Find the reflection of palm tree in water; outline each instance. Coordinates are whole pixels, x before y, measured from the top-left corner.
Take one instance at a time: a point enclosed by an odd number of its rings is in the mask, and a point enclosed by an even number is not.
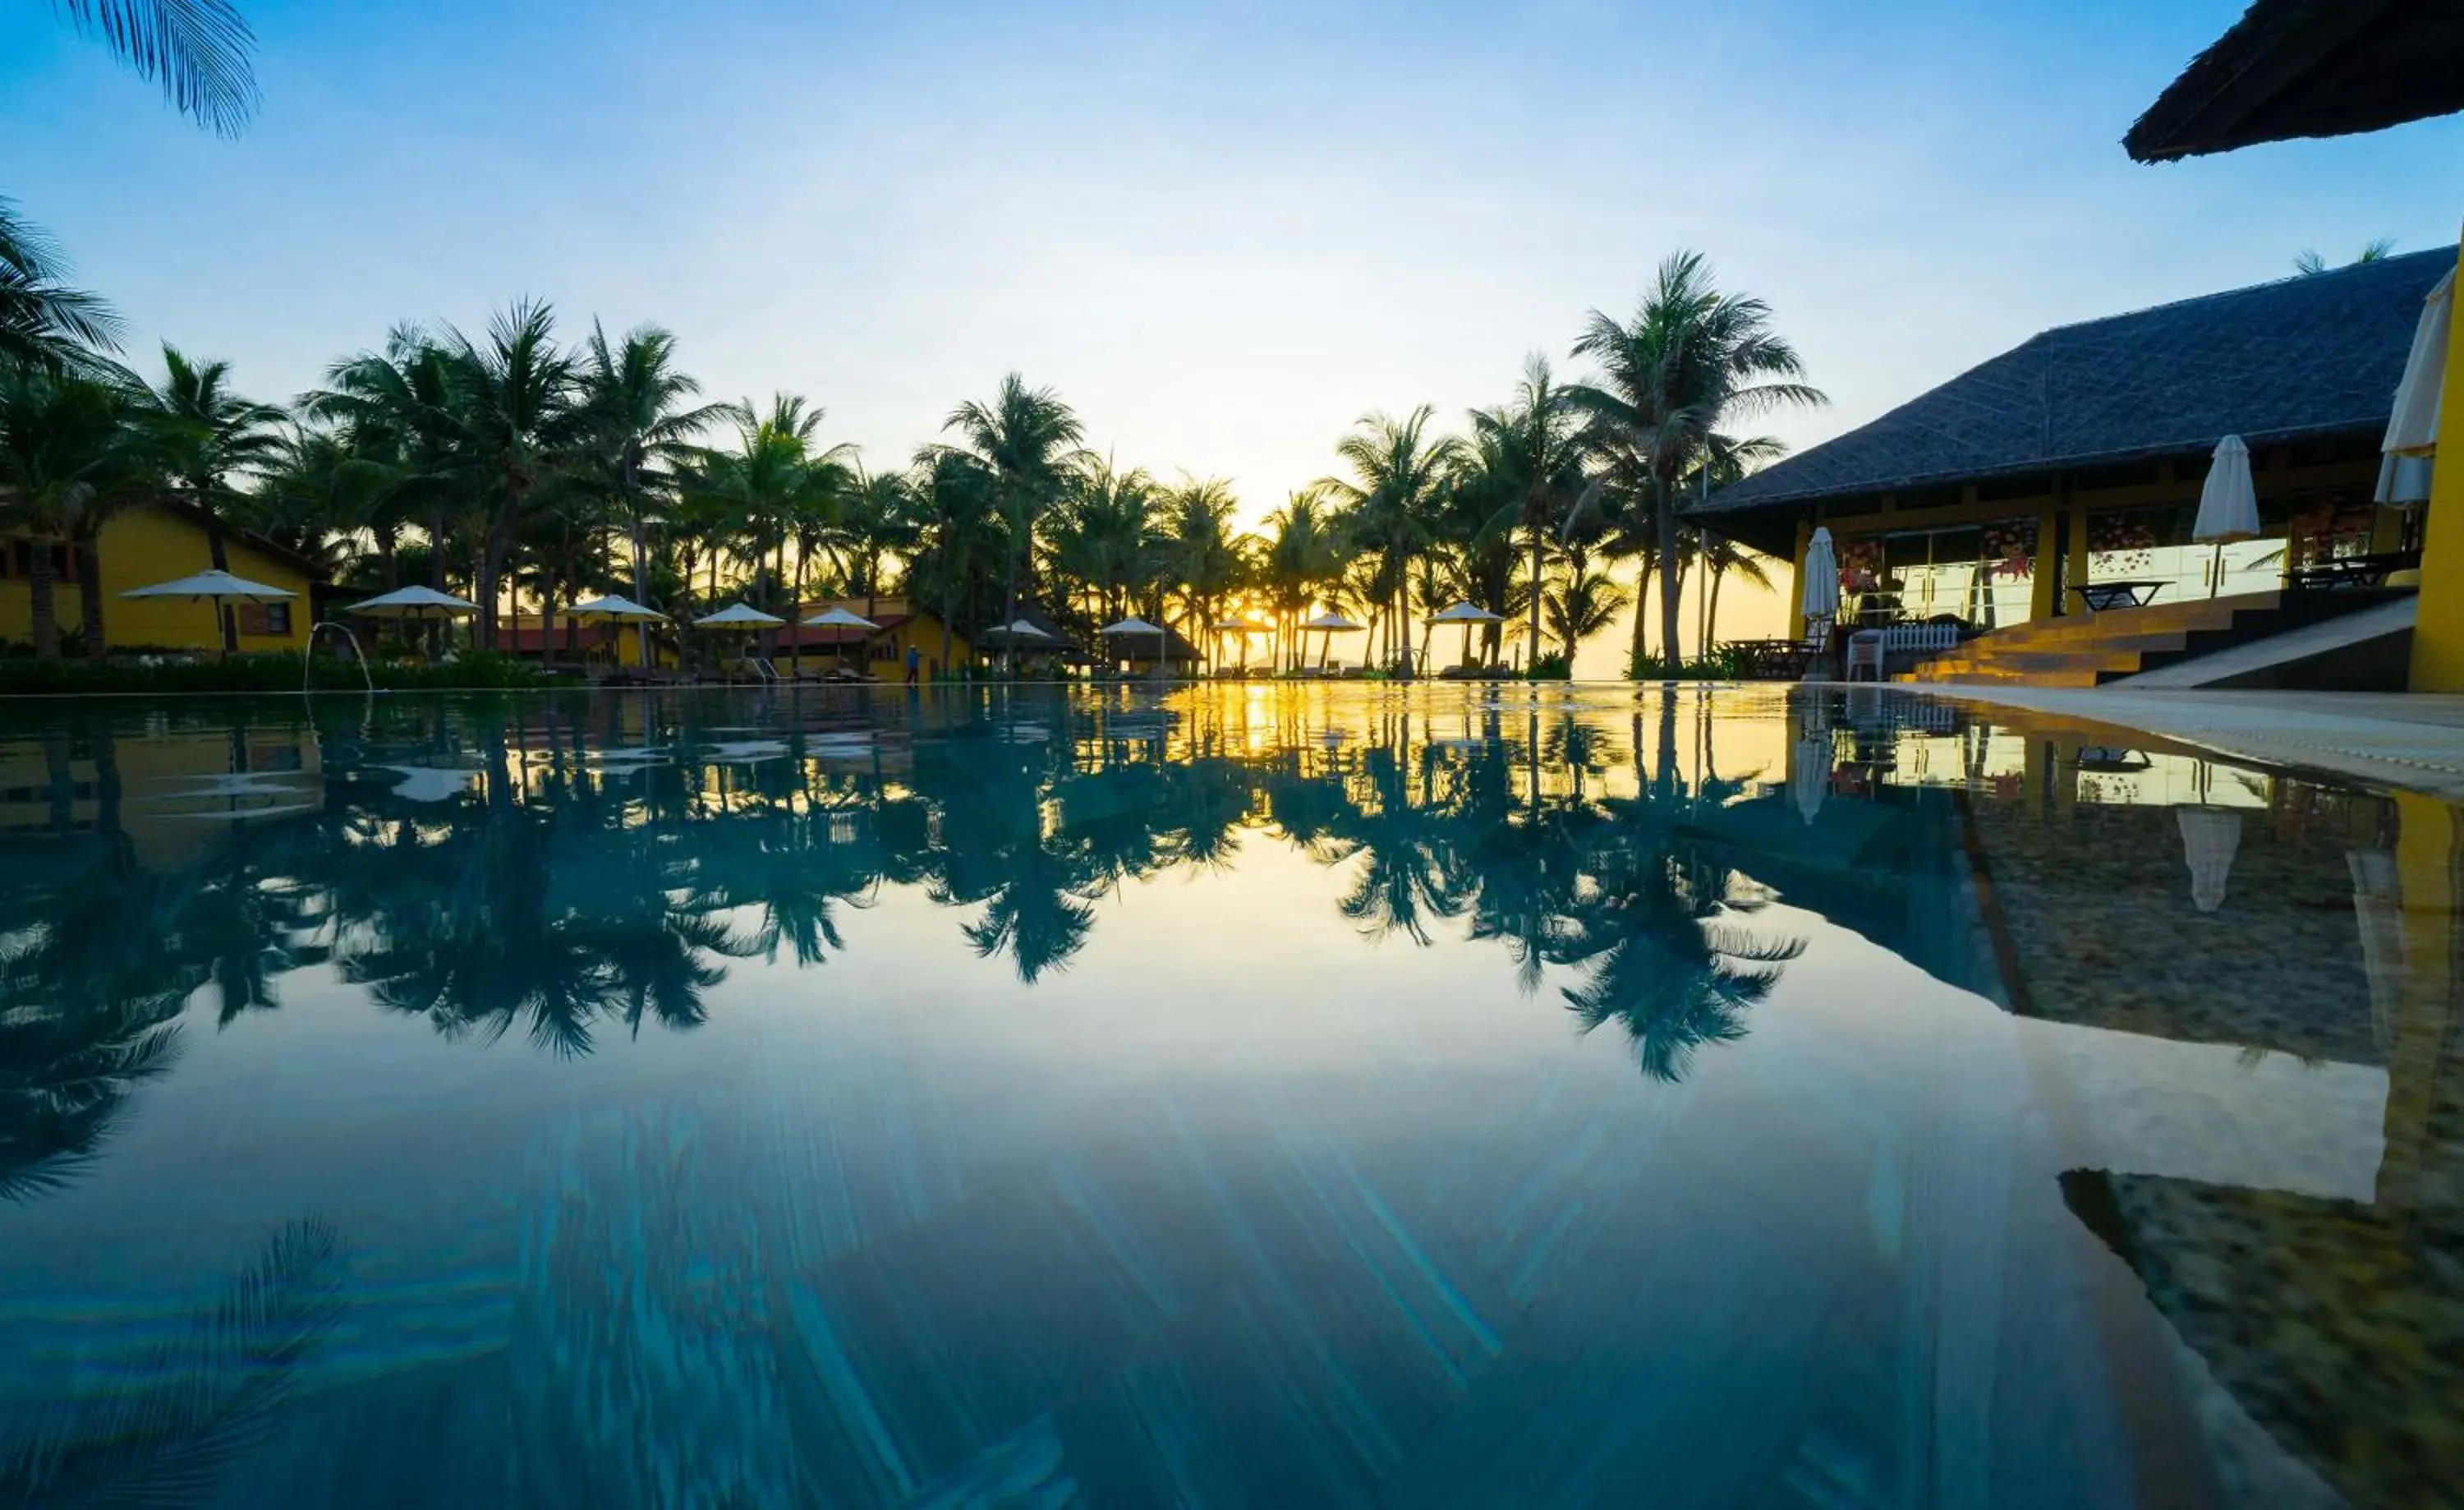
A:
[[[46,1410],[14,1439],[0,1439],[0,1502],[32,1506],[170,1505],[213,1501],[228,1466],[269,1435],[297,1389],[299,1368],[343,1314],[344,1248],[335,1229],[313,1219],[293,1222],[273,1236],[256,1263],[233,1278],[217,1307],[194,1315],[181,1332],[120,1367],[101,1370],[103,1387]]]
[[[1758,939],[1726,921],[1760,905],[1735,897],[1728,872],[1685,864],[1654,828],[1630,822],[1628,843],[1602,856],[1597,891],[1573,909],[1567,959],[1583,964],[1583,980],[1563,994],[1586,1033],[1614,1021],[1626,1032],[1643,1072],[1654,1079],[1682,1080],[1699,1048],[1744,1037],[1746,1010],[1765,998],[1781,976],[1780,966],[1803,953],[1801,941]]]

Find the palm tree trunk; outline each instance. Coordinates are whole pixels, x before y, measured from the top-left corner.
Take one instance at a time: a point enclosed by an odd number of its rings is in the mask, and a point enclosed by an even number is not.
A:
[[[73,543],[79,591],[85,655],[89,662],[100,665],[107,655],[98,545],[99,533],[98,528],[86,532]]]
[[[1647,627],[1649,620],[1649,608],[1657,564],[1655,559],[1646,558],[1639,565],[1629,651],[1629,676],[1637,676],[1648,653]]]
[[[1677,549],[1677,530],[1669,481],[1654,469],[1653,483],[1657,508],[1655,526],[1660,554],[1661,636],[1663,655],[1672,667],[1682,658],[1680,596],[1682,588],[1681,566]]]
[[[1542,642],[1542,602],[1544,534],[1536,521],[1530,528],[1530,584],[1529,631],[1532,659],[1538,658]]]
[[[1716,633],[1719,592],[1726,574],[1724,570],[1714,568],[1710,576],[1705,619],[1706,626],[1704,651],[1706,655],[1711,652],[1711,636]]]
[[[55,597],[55,571],[50,541],[38,536],[30,542],[30,588],[33,639],[37,659],[56,660],[61,657]]]

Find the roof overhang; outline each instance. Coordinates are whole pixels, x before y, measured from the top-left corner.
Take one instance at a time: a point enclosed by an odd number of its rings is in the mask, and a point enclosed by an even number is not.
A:
[[[2167,161],[2277,141],[2354,134],[2464,110],[2464,0],[2256,0],[2237,22],[2188,67],[2131,127],[2123,142],[2130,156],[2141,162]]]

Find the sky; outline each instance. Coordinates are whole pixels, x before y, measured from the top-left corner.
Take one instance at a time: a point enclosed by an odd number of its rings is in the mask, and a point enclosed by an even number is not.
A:
[[[683,4],[657,0],[239,0],[260,38],[261,114],[235,142],[200,132],[38,3],[0,7],[0,190],[68,245],[81,281],[116,300],[142,340],[231,360],[247,390],[287,397],[405,319],[476,327],[519,295],[550,299],[570,330],[661,322],[714,396],[804,392],[874,466],[896,465],[1011,369],[1061,392],[1119,464],[1232,478],[1252,522],[1333,466],[1332,442],[1364,412],[1432,404],[1448,422],[1508,396],[1527,352],[1566,355],[1588,309],[1630,313],[1656,263],[1681,247],[1705,253],[1725,287],[1764,297],[1832,403],[1768,426],[1798,448],[1859,424],[2046,326],[2283,276],[2305,247],[2341,259],[2381,235],[2408,250],[2453,242],[2464,208],[2464,124],[2451,121],[2153,167],[2131,164],[2117,144],[2132,118],[2241,11],[2241,0],[2014,0],[2001,4],[1530,0],[1517,5],[1422,3]]]

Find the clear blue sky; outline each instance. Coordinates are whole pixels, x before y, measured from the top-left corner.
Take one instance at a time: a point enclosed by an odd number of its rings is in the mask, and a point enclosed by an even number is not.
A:
[[[1331,464],[1330,444],[1364,410],[1435,402],[1447,416],[1505,397],[1529,349],[1562,356],[1587,307],[1628,310],[1656,260],[1678,246],[1704,249],[1727,284],[1767,297],[1836,405],[1777,427],[1801,445],[1865,419],[2045,325],[2282,275],[2305,246],[2340,258],[2380,234],[2409,249],[2453,242],[2464,203],[2464,132],[2452,121],[2153,168],[2128,163],[2117,142],[2131,118],[2241,10],[2240,0],[1966,4],[1695,3],[879,5],[241,0],[261,36],[262,115],[236,143],[199,133],[33,0],[0,7],[0,188],[69,244],[83,280],[118,300],[143,337],[233,360],[245,388],[283,397],[407,317],[475,325],[514,295],[547,296],[573,325],[660,321],[679,333],[688,366],[722,397],[794,388],[828,408],[830,434],[892,464],[1011,367],[1059,389],[1121,462],[1233,477],[1254,517]]]

